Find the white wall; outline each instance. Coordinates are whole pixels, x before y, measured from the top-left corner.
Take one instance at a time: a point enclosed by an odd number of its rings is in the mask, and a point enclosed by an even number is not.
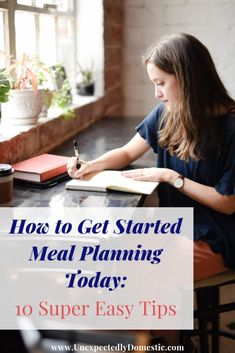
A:
[[[124,111],[126,116],[145,116],[152,108],[156,103],[154,96],[153,85],[149,82],[144,68],[141,62],[141,54],[145,49],[149,45],[163,35],[175,32],[187,32],[194,35],[208,47],[216,64],[219,73],[231,95],[235,98],[235,0],[124,0],[124,83],[125,107]]]
[[[102,96],[104,92],[104,56],[103,27],[103,0],[76,0],[77,24],[76,22],[77,40],[77,59],[84,69],[93,67],[95,79],[95,96]]]

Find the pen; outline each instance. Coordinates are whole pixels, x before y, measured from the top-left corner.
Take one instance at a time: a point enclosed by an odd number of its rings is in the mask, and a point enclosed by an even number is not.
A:
[[[77,140],[74,140],[73,143],[74,150],[75,156],[77,160],[77,163],[76,166],[78,170],[81,166],[81,164],[79,162],[79,151],[78,144]]]

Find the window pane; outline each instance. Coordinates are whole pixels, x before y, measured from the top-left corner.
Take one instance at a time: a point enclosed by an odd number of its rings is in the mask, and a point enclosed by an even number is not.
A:
[[[42,0],[36,0],[35,2],[35,6],[38,7],[43,8],[44,2],[46,1]],[[47,0],[46,3],[48,3]]]
[[[34,0],[35,2],[35,6],[38,7],[43,8],[45,4],[46,5],[57,5],[57,1],[55,0]],[[68,0],[62,0],[62,2],[66,1],[65,2]],[[58,9],[59,8],[55,9],[58,10]]]
[[[30,55],[35,55],[36,53],[36,43],[35,22],[35,16],[32,14],[18,12],[17,11],[15,15],[16,33],[16,54],[18,58],[24,53],[28,53]],[[27,26],[25,25],[27,22]]]
[[[4,52],[5,54],[5,49],[4,32],[4,14],[1,10],[0,15],[0,68],[3,68],[5,65],[5,57]]]
[[[59,11],[65,11],[65,12],[69,10],[70,9],[69,4],[70,1],[68,0],[55,0],[55,2],[57,5],[58,12]]]
[[[35,6],[38,7],[43,8],[45,4],[49,5],[53,5],[54,4],[54,0],[35,0]]]
[[[68,11],[70,10],[71,12],[73,8],[72,5],[73,1],[69,0],[34,0],[35,2],[35,6],[38,7],[43,8],[45,4],[50,5],[55,5],[57,6],[56,10],[64,12]]]
[[[69,18],[59,17],[57,23],[57,28],[58,58],[58,62],[64,65],[66,69],[66,72],[71,81],[74,76],[74,52],[72,24],[72,22]]]
[[[53,16],[47,15],[40,15],[39,22],[40,31],[39,40],[39,52],[41,60],[46,64],[50,66],[55,65],[57,61],[56,58],[56,36],[55,29],[56,31],[55,19]]]
[[[18,4],[32,6],[32,0],[17,0],[17,2]]]

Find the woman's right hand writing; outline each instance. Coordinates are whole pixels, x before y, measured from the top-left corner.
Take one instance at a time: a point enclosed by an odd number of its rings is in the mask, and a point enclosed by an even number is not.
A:
[[[77,164],[77,159],[76,157],[72,157],[68,160],[67,167],[67,171],[70,177],[72,178],[79,179],[83,177],[85,175],[94,171],[93,168],[93,163],[91,162],[87,162],[83,160],[80,159],[79,162],[81,166],[78,170],[76,166]]]

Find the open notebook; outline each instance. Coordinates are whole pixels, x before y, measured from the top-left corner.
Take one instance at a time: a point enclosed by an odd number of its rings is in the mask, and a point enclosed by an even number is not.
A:
[[[96,191],[105,192],[108,190],[113,190],[132,193],[143,194],[151,194],[157,186],[159,182],[140,181],[136,181],[126,177],[122,176],[122,171],[117,171],[107,170],[96,173],[92,173],[87,175],[82,179],[73,179],[66,183],[66,189],[81,190]]]

